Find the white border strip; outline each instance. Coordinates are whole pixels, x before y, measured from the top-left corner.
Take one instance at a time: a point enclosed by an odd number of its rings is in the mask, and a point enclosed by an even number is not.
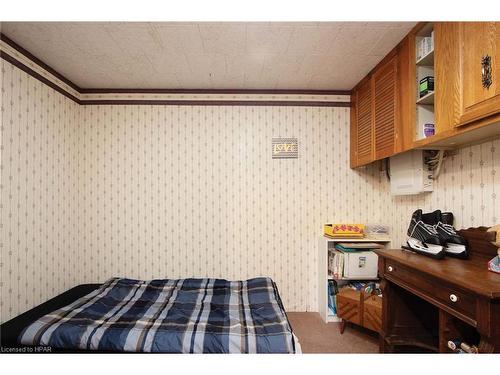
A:
[[[92,100],[226,100],[249,101],[300,101],[337,102],[350,102],[350,95],[319,95],[297,94],[250,94],[246,93],[242,94],[226,94],[212,93],[202,94],[170,93],[166,94],[156,93],[102,93],[98,94],[80,94],[81,101]]]

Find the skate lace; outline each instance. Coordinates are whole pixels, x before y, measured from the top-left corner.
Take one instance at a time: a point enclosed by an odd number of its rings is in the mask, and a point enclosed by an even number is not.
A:
[[[429,224],[423,223],[422,221],[423,226],[429,231],[429,233],[433,234],[437,234],[437,231],[435,227]]]
[[[449,232],[452,233],[456,233],[456,232],[453,226],[449,224],[445,224],[441,222],[439,222],[438,225],[439,225]]]

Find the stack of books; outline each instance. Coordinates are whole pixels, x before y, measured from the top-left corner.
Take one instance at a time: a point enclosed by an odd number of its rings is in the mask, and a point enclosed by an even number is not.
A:
[[[341,242],[336,244],[335,248],[340,251],[345,252],[354,252],[362,250],[362,251],[378,249],[383,249],[384,245],[377,243],[373,242],[355,243],[349,243]]]
[[[331,250],[329,251],[328,262],[329,275],[335,279],[342,279],[344,275],[343,276],[344,262],[344,255],[341,251],[335,250]]]

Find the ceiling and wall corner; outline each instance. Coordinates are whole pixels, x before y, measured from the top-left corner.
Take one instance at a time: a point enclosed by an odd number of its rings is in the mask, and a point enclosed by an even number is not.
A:
[[[2,33],[22,46],[81,88],[87,89],[102,88],[153,89],[157,88],[180,89],[337,90],[349,90],[385,56],[406,34],[416,22],[247,22],[197,22],[2,22],[1,27]]]
[[[25,49],[3,34],[0,34],[0,58],[4,59],[77,103],[83,105],[112,104],[122,105],[129,104],[154,105],[237,105],[310,106],[350,107],[350,92],[340,90],[260,90],[226,89],[211,90],[207,89],[82,89],[75,85],[71,81],[37,58]]]

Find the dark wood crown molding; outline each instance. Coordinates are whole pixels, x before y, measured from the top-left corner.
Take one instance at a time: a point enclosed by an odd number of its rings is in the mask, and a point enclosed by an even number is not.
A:
[[[81,88],[47,64],[35,56],[27,50],[15,42],[4,34],[0,32],[0,40],[4,41],[7,44],[14,49],[28,58],[36,64],[44,69],[71,87],[75,90],[79,92],[81,91]]]
[[[351,95],[351,90],[317,90],[283,89],[179,89],[157,88],[145,89],[123,88],[81,88],[66,77],[38,58],[4,34],[0,32],[0,39],[11,47],[48,72],[72,88],[80,94],[188,94],[251,95]],[[162,105],[212,105],[216,106],[229,105],[242,105],[247,106],[251,105],[272,106],[310,106],[333,107],[350,107],[350,102],[306,100],[302,101],[294,100],[249,100],[227,99],[173,100],[151,99],[97,99],[81,100],[49,80],[4,51],[0,51],[0,57],[62,94],[79,104],[88,105]]]
[[[82,104],[80,100],[57,85],[41,75],[24,64],[23,64],[13,57],[3,51],[0,51],[0,58],[4,59],[21,70],[25,72],[34,78],[38,80],[65,96],[77,103]]]

